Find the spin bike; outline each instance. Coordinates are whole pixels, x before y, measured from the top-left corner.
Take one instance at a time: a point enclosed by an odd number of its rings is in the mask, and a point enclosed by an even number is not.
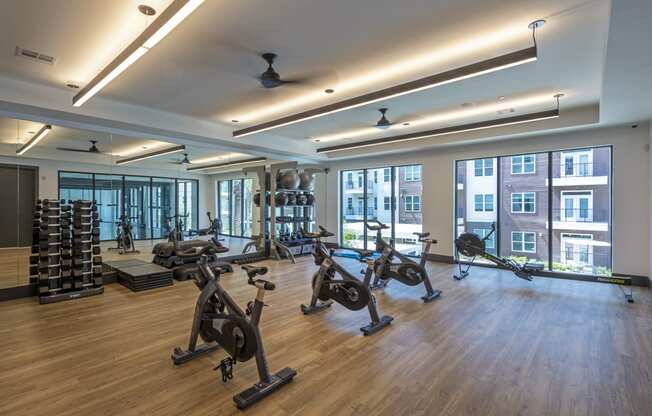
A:
[[[213,250],[210,246],[203,249],[199,267],[200,273],[196,274],[195,283],[201,292],[196,304],[188,349],[183,351],[179,346],[174,349],[171,358],[175,365],[183,364],[199,356],[217,349],[221,347],[229,356],[221,361],[215,369],[221,369],[223,383],[233,378],[233,369],[237,362],[245,362],[255,357],[259,377],[259,381],[249,388],[235,395],[233,399],[238,409],[243,409],[261,400],[292,380],[298,374],[294,369],[287,367],[274,374],[270,373],[263,345],[259,324],[264,306],[264,296],[266,291],[271,291],[275,289],[274,283],[255,277],[267,273],[267,268],[246,265],[241,268],[247,272],[248,284],[257,287],[257,294],[254,301],[249,302],[244,312],[220,284],[219,272],[215,273],[207,264],[207,255]],[[205,342],[198,346],[198,338]]]
[[[372,289],[383,288],[387,286],[390,280],[394,279],[408,286],[415,286],[423,283],[426,290],[426,294],[420,298],[426,303],[433,301],[441,296],[442,291],[433,289],[426,267],[427,254],[428,254],[432,245],[437,243],[437,241],[429,238],[430,232],[417,233],[413,233],[425,247],[418,263],[398,251],[382,237],[382,230],[390,228],[378,220],[376,225],[367,224],[367,229],[376,232],[376,244],[375,251],[381,255],[375,260],[374,269],[374,280],[372,285]]]
[[[301,304],[301,311],[307,315],[330,307],[334,301],[351,310],[356,311],[367,307],[372,322],[360,329],[365,336],[372,335],[392,323],[393,317],[386,315],[381,317],[378,312],[376,301],[369,286],[373,272],[374,260],[368,257],[374,253],[370,251],[358,250],[361,257],[359,261],[366,263],[367,268],[362,282],[334,261],[332,254],[335,247],[330,248],[320,239],[334,236],[320,225],[318,232],[303,232],[304,237],[315,239],[315,246],[313,254],[315,264],[319,266],[319,270],[313,275],[312,282],[313,293],[309,305]],[[336,275],[340,276],[339,280]]]
[[[139,253],[139,251],[135,249],[133,236],[132,225],[130,220],[132,219],[123,214],[120,216],[119,221],[115,222],[119,229],[118,233],[116,237],[117,247],[110,247],[109,250],[118,250],[120,254],[135,253]]]
[[[495,223],[492,223],[491,230],[485,237],[481,238],[476,234],[469,232],[463,233],[454,241],[457,252],[472,259],[464,270],[462,266],[462,262],[458,261],[459,274],[452,276],[457,280],[461,280],[465,278],[469,275],[469,271],[474,262],[476,257],[481,257],[490,261],[500,267],[510,270],[519,278],[529,281],[533,281],[533,274],[544,269],[544,265],[535,263],[526,263],[522,265],[514,260],[507,258],[497,257],[486,251],[486,242],[495,232]]]

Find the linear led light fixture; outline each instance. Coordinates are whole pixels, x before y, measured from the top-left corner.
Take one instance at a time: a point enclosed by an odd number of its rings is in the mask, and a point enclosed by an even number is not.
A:
[[[227,167],[255,162],[264,161],[268,159],[265,157],[257,157],[255,158],[245,159],[236,161],[216,164],[205,165],[201,166],[189,167],[185,170],[189,171],[193,171],[209,169]]]
[[[19,155],[23,155],[25,153],[39,142],[51,131],[52,127],[51,125],[45,125],[30,139],[15,152]]]
[[[146,159],[161,156],[183,151],[185,150],[185,145],[176,146],[155,151],[115,161],[116,165],[121,165]]]
[[[233,137],[240,137],[269,130],[276,128],[343,111],[400,96],[424,90],[516,66],[535,61],[537,60],[537,45],[531,47],[447,71],[359,96],[334,103],[242,129],[233,132]]]
[[[531,122],[555,118],[559,118],[559,109],[557,109],[505,118],[491,120],[449,127],[426,131],[418,132],[358,142],[327,147],[317,149],[317,153],[326,153],[367,147],[386,144],[420,139],[451,134],[466,132],[504,126]]]
[[[74,107],[79,107],[96,94],[115,78],[146,53],[175,28],[182,21],[204,2],[204,0],[175,0],[143,31],[139,37],[135,40],[125,49],[81,90],[74,97],[72,102]]]

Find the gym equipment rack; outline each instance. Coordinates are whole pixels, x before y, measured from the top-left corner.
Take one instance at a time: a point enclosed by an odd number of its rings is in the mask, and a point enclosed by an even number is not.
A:
[[[103,293],[102,278],[102,261],[99,244],[99,223],[95,206],[93,201],[83,201],[69,202],[45,199],[37,201],[34,213],[31,254],[30,259],[30,283],[37,284],[40,304],[45,304]]]

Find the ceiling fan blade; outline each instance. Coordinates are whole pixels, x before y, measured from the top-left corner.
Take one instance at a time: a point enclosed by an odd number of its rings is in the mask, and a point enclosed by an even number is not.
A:
[[[89,151],[90,150],[84,149],[66,148],[61,147],[57,147],[56,149],[62,151],[76,152],[89,153],[93,153]]]

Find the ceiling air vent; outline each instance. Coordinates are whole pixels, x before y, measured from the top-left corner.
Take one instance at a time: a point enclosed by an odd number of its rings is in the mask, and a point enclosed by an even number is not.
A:
[[[50,65],[54,65],[56,58],[51,56],[31,50],[23,48],[16,46],[15,51],[15,56],[26,58],[34,61]]]

